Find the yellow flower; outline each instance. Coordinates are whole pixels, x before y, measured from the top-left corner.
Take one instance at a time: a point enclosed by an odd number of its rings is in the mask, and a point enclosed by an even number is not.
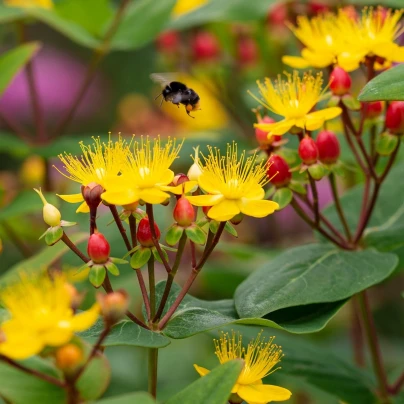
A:
[[[310,112],[319,101],[326,89],[322,89],[323,80],[321,72],[314,76],[309,73],[305,73],[301,78],[296,70],[293,74],[285,73],[287,80],[283,80],[278,75],[278,80],[273,83],[269,78],[265,79],[265,85],[257,81],[262,100],[252,96],[265,107],[275,113],[284,117],[281,121],[273,123],[262,123],[254,124],[254,127],[267,131],[269,135],[283,135],[295,126],[302,129],[313,130],[319,129],[323,125],[326,120],[332,119],[341,114],[342,110],[338,107],[327,108],[314,112]]]
[[[274,337],[271,337],[267,342],[259,333],[255,340],[251,341],[248,345],[246,350],[242,345],[242,336],[233,332],[231,336],[223,332],[219,340],[214,340],[216,350],[216,354],[221,364],[225,363],[231,360],[240,358],[244,360],[244,367],[239,376],[237,381],[232,390],[232,394],[236,394],[249,404],[263,404],[274,401],[284,401],[289,399],[292,393],[288,390],[279,386],[262,384],[262,379],[275,371],[274,366],[279,363],[283,355],[280,347],[273,343]],[[208,374],[209,370],[194,364],[194,366],[197,372],[202,376]]]
[[[23,273],[19,282],[6,288],[0,295],[1,302],[7,310],[10,317],[0,326],[5,338],[5,342],[0,343],[0,354],[16,360],[22,360],[39,353],[47,346],[55,347],[63,345],[70,341],[75,332],[84,331],[93,325],[97,319],[99,311],[99,304],[95,304],[88,310],[75,315],[71,307],[71,295],[66,285],[65,277],[58,275],[52,280],[45,275],[35,279]]]
[[[221,156],[220,151],[209,147],[209,155],[206,157],[202,155],[205,163],[201,168],[203,173],[198,177],[198,183],[201,189],[205,191],[208,195],[190,196],[186,197],[194,206],[212,206],[208,212],[208,216],[213,219],[219,221],[226,221],[231,219],[240,212],[247,215],[255,217],[264,217],[272,213],[280,206],[273,201],[263,200],[265,193],[263,187],[268,181],[266,174],[267,166],[265,160],[256,165],[256,154],[246,159],[244,150],[241,156],[238,160],[237,149],[237,144],[227,145],[227,152],[225,156]]]
[[[173,14],[176,18],[177,17],[195,10],[196,9],[204,5],[209,1],[207,0],[177,0],[175,7],[174,5]]]
[[[159,204],[168,199],[170,195],[165,191],[170,191],[178,194],[182,193],[183,188],[182,184],[177,187],[173,187],[169,186],[174,177],[174,172],[169,168],[177,157],[183,143],[178,144],[169,138],[164,146],[161,145],[160,137],[152,140],[141,137],[140,142],[135,141],[133,153],[128,155],[127,159],[122,167],[122,175],[114,178],[109,178],[106,184],[106,191],[102,195],[102,199],[109,203],[119,205],[128,205],[141,200],[147,203],[155,204]],[[195,182],[186,182],[186,193],[189,187],[195,186]]]
[[[4,0],[4,3],[6,6],[24,8],[30,8],[34,7],[50,9],[53,8],[53,4],[52,0]]]
[[[94,138],[94,144],[87,146],[82,142],[79,143],[83,153],[80,159],[77,157],[67,153],[59,155],[59,159],[63,162],[67,174],[63,173],[59,169],[55,167],[62,175],[71,180],[80,183],[83,187],[93,183],[100,184],[105,190],[105,185],[108,178],[115,178],[119,173],[130,152],[129,145],[120,137],[115,143],[111,139],[106,143],[101,142],[100,138]],[[62,199],[70,203],[75,203],[82,202],[76,212],[89,212],[89,208],[86,202],[83,202],[83,197],[82,193],[68,195],[57,195]]]

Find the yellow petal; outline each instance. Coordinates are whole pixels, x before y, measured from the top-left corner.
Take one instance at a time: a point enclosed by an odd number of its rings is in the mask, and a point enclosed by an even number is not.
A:
[[[71,203],[78,203],[83,201],[84,200],[82,194],[80,193],[76,194],[64,195],[60,195],[58,194],[56,195],[65,201]]]
[[[207,369],[199,366],[195,364],[194,363],[194,367],[196,371],[197,371],[200,376],[204,376],[210,372],[211,371]]]
[[[178,185],[174,187],[175,186],[160,186],[159,188],[164,191],[167,191],[173,193],[177,195],[181,195],[185,193],[188,193],[195,190],[198,186],[198,182],[196,181],[188,181],[186,182]]]
[[[278,122],[274,124],[273,125],[270,129],[270,135],[282,135],[289,131],[295,124],[296,120],[294,119],[285,119],[283,120]]]
[[[50,346],[60,346],[65,344],[70,341],[73,336],[73,332],[68,323],[65,325],[62,320],[60,326],[55,325],[51,328],[47,328],[46,330],[41,332],[41,339],[45,345]]]
[[[186,197],[191,204],[195,206],[213,206],[220,202],[224,197],[222,196],[224,195],[201,195],[197,196],[186,196]]]
[[[310,66],[318,68],[323,68],[329,66],[333,64],[335,58],[333,54],[328,52],[320,52],[311,50],[308,48],[306,48],[302,50],[302,57],[307,61]]]
[[[278,386],[261,384],[253,384],[249,385],[240,385],[237,394],[248,403],[267,403],[273,401],[283,401],[287,400],[291,397],[292,393],[288,390],[284,388]]]
[[[231,391],[232,394],[238,393],[237,392],[240,386],[237,382],[233,387]]]
[[[85,202],[84,202],[77,208],[76,213],[89,213],[90,211],[90,209],[87,203]]]
[[[120,190],[115,191],[113,190],[108,190],[101,195],[102,199],[111,204],[120,205],[127,205],[138,201],[140,198],[139,194],[136,189],[127,188]]]
[[[340,115],[342,111],[340,107],[332,107],[330,108],[326,108],[306,115],[306,119],[305,126],[307,130],[315,130],[320,128],[326,120],[332,119]]]
[[[214,194],[218,192],[218,188],[220,187],[220,181],[218,187],[218,181],[214,174],[210,172],[204,172],[198,177],[198,181],[200,188],[204,190],[205,192]]]
[[[301,57],[291,56],[283,56],[282,58],[282,62],[285,64],[294,68],[301,69],[305,68],[310,67],[310,65],[305,59]]]
[[[354,51],[352,52],[342,52],[342,53],[338,55],[338,65],[342,68],[348,72],[350,72],[359,68],[360,63],[366,55],[366,52],[360,52]]]
[[[217,221],[221,222],[226,221],[231,219],[241,211],[237,204],[236,200],[223,199],[222,201],[212,207],[208,212],[208,217]]]
[[[265,194],[265,192],[263,188],[260,185],[256,184],[255,185],[248,189],[245,193],[245,198],[250,199],[260,200],[264,198]]]
[[[261,218],[273,213],[275,210],[279,209],[279,205],[275,202],[266,200],[250,200],[246,198],[242,198],[237,201],[238,206],[241,212],[246,215],[254,217]]]
[[[167,169],[163,171],[160,176],[156,182],[159,185],[167,185],[171,183],[174,178],[174,173],[172,170],[168,169]]]
[[[78,332],[83,331],[91,327],[96,321],[98,317],[100,310],[99,304],[95,304],[88,310],[75,315],[71,321],[71,327],[74,332]]]
[[[147,188],[139,190],[139,198],[147,203],[154,204],[158,204],[162,203],[167,200],[170,196],[168,193],[164,192],[158,188],[155,187],[151,188]]]
[[[404,62],[404,48],[402,45],[401,47],[397,45],[397,47],[394,52],[392,56],[392,60],[395,62]]]

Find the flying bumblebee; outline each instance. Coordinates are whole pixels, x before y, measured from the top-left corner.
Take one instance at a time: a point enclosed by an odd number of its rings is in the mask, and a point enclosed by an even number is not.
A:
[[[173,74],[159,73],[150,74],[150,78],[155,82],[160,84],[163,88],[162,92],[154,99],[158,99],[161,95],[163,97],[160,106],[161,106],[163,101],[170,102],[179,107],[180,104],[184,104],[186,112],[190,117],[195,118],[189,114],[190,112],[200,110],[200,97],[194,90],[189,88],[184,84],[180,82],[172,80],[174,76]]]

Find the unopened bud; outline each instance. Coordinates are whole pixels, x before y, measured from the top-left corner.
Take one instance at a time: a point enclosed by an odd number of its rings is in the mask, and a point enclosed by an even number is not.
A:
[[[177,186],[181,184],[189,181],[189,179],[187,175],[182,173],[178,173],[174,178],[172,182],[174,186]]]
[[[258,58],[258,50],[257,45],[254,39],[250,37],[242,37],[238,40],[237,47],[237,58],[240,63],[245,66],[254,64]]]
[[[153,247],[154,245],[150,226],[150,222],[148,217],[144,217],[146,218],[141,219],[138,226],[137,233],[137,238],[140,244],[145,247]],[[154,227],[157,238],[159,241],[161,233],[156,223],[154,223]]]
[[[240,212],[240,213],[234,216],[230,221],[233,225],[238,225],[242,221],[244,216],[243,213]]]
[[[285,160],[281,156],[273,154],[268,160],[267,175],[271,184],[275,185],[277,187],[281,187],[287,185],[290,181],[292,177],[289,166]]]
[[[60,226],[61,220],[61,214],[59,210],[54,206],[48,203],[45,198],[40,188],[39,190],[34,188],[34,190],[40,197],[44,205],[43,208],[43,218],[46,224],[47,224],[52,227],[59,226]]]
[[[195,151],[194,162],[188,171],[187,175],[190,181],[197,181],[199,177],[202,173],[203,172],[199,164],[199,146],[198,146],[193,150]]]
[[[99,205],[101,202],[101,195],[104,191],[103,187],[95,182],[91,182],[91,183],[85,186],[82,186],[82,194],[85,201],[91,210],[92,209],[96,209]]]
[[[69,283],[65,283],[65,288],[68,293],[70,297],[70,306],[74,311],[78,309],[83,300],[84,296],[84,294],[83,293],[79,293],[75,287],[73,285]]]
[[[366,119],[372,119],[376,118],[381,115],[383,111],[384,103],[381,101],[376,101],[372,102],[362,102],[361,105],[362,112],[364,115]]]
[[[119,290],[114,292],[106,294],[100,293],[97,294],[97,300],[101,308],[101,313],[105,320],[109,325],[113,325],[119,321],[124,317],[129,305],[129,298],[127,293],[123,290]]]
[[[179,198],[174,209],[173,214],[174,219],[179,225],[183,227],[187,227],[191,225],[194,220],[195,214],[194,208],[188,200],[183,196]]]
[[[404,133],[404,101],[394,101],[390,103],[387,109],[386,116],[386,127],[391,133],[398,134]]]
[[[255,128],[255,134],[257,141],[258,142],[260,146],[265,145],[271,144],[272,140],[271,137],[269,140],[268,136],[268,132],[263,130],[259,128]],[[258,123],[264,123],[268,124],[273,123],[276,121],[268,116],[265,116],[261,119],[259,119]]]
[[[318,156],[318,150],[317,146],[315,142],[312,138],[307,136],[308,137],[303,138],[300,142],[298,150],[299,155],[304,164],[309,165],[311,165],[317,162]]]
[[[338,66],[336,66],[333,70],[330,76],[330,88],[333,94],[343,96],[341,95],[347,94],[350,90],[352,81],[349,75],[345,70]]]
[[[57,349],[55,353],[56,366],[65,373],[69,373],[73,372],[83,363],[84,359],[83,351],[80,347],[72,343],[63,346]]]
[[[337,137],[334,132],[326,130],[322,130],[318,135],[316,141],[317,146],[319,154],[320,161],[326,164],[331,164],[335,163],[338,159],[340,155],[340,146],[339,141]]]
[[[109,259],[110,251],[110,246],[103,234],[96,232],[90,236],[88,243],[87,252],[92,261],[96,264],[101,264],[105,263]]]

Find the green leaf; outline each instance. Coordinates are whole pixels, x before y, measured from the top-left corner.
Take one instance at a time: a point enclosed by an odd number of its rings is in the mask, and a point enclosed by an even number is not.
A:
[[[46,233],[45,236],[45,241],[48,246],[51,246],[57,243],[63,236],[64,232],[62,227],[60,226],[56,226],[54,227],[50,227]]]
[[[145,392],[137,392],[135,393],[131,393],[123,395],[106,398],[101,400],[97,401],[97,403],[102,404],[135,404],[133,403],[140,404],[155,404],[156,402],[152,396]]]
[[[214,220],[210,220],[209,225],[209,230],[214,234],[216,234],[218,230],[219,226],[219,222],[218,222]]]
[[[89,280],[94,287],[98,288],[101,286],[105,279],[106,275],[106,270],[104,266],[102,265],[93,265],[90,270],[89,275]]]
[[[224,229],[227,232],[233,236],[237,238],[238,236],[238,234],[236,230],[233,225],[229,222],[226,222]]]
[[[176,0],[166,0],[157,2],[154,0],[138,0],[127,7],[125,14],[116,32],[111,41],[110,45],[112,49],[127,50],[131,50],[139,48],[151,41],[161,32],[169,18],[171,11],[175,4]]]
[[[119,276],[120,272],[117,266],[111,261],[105,264],[105,266],[110,273],[115,276]]]
[[[166,404],[207,404],[226,404],[231,394],[232,389],[236,383],[238,377],[243,367],[244,362],[241,360],[232,360],[215,368],[208,374],[200,378],[172,397],[166,401]]]
[[[289,205],[293,198],[293,192],[288,188],[279,188],[275,193],[272,198],[273,201],[279,204],[279,210],[283,209],[284,208]]]
[[[21,8],[16,8],[7,6],[3,4],[0,4],[0,23],[2,24],[20,19],[24,16],[24,10]]]
[[[250,275],[237,289],[235,295],[235,303],[237,311],[241,317],[262,317],[277,310],[305,305],[336,302],[348,298],[361,291],[386,279],[394,270],[398,262],[397,257],[393,254],[381,253],[374,250],[356,251],[343,251],[333,246],[322,244],[313,244],[289,249],[261,268]]]
[[[400,64],[378,75],[364,86],[358,97],[359,101],[395,100],[404,100],[404,64]]]
[[[40,44],[36,42],[32,42],[17,47],[4,53],[0,57],[0,97],[8,86],[14,77],[22,68],[36,53],[40,49]]]
[[[135,269],[138,269],[142,267],[147,263],[151,256],[152,252],[150,248],[146,247],[142,247],[137,250],[134,253],[131,258],[130,263],[131,267]]]
[[[276,2],[276,0],[265,0],[249,2],[242,0],[222,1],[224,0],[210,0],[207,4],[177,18],[172,21],[169,26],[170,29],[186,29],[191,27],[203,25],[207,23],[223,21],[247,21],[264,20],[270,6]]]
[[[38,274],[46,272],[47,268],[53,263],[70,250],[64,243],[58,243],[51,247],[46,247],[38,253],[28,259],[21,261],[12,267],[4,274],[0,278],[0,287],[4,287],[8,283],[14,282],[19,279],[18,274],[22,271],[32,274]],[[69,237],[71,241],[76,245],[88,239],[88,233],[77,233]]]
[[[103,346],[137,346],[153,348],[161,348],[170,344],[170,340],[162,334],[145,329],[141,327],[129,320],[123,320],[112,328],[110,333],[103,343]],[[82,338],[86,341],[92,344],[95,343],[104,329],[103,321],[100,319],[89,329],[78,334]]]
[[[206,242],[206,234],[200,227],[195,224],[191,226],[190,226],[185,229],[186,234],[190,240],[194,242],[195,244],[204,245]]]
[[[297,193],[304,195],[307,193],[304,183],[298,181],[294,181],[292,180],[288,186],[291,190]]]
[[[184,231],[184,228],[175,224],[173,224],[167,231],[165,240],[168,245],[172,246],[176,245],[179,241]]]

